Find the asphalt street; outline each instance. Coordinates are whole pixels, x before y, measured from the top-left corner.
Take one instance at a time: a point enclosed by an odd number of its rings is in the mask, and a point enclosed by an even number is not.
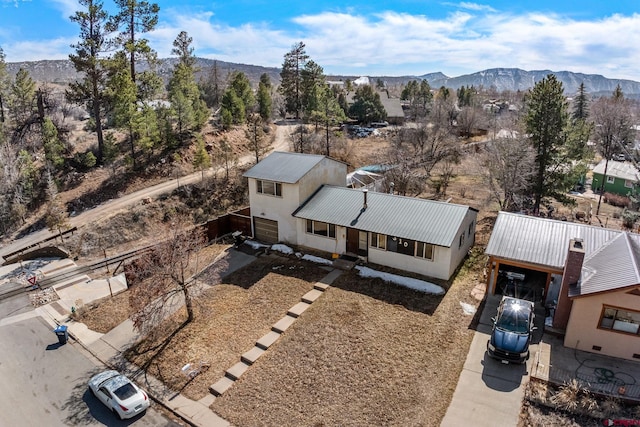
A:
[[[61,346],[50,325],[33,311],[25,294],[0,302],[0,368],[0,426],[102,426],[178,426],[151,407],[145,414],[131,420],[120,421],[88,391],[87,380],[94,374],[104,369],[95,359],[91,359],[78,344],[71,341]]]

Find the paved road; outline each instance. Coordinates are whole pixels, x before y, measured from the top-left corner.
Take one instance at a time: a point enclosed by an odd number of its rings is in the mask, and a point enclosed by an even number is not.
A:
[[[128,425],[143,426],[178,426],[165,418],[152,407],[142,416],[126,421],[120,421],[88,391],[86,383],[91,375],[102,370],[78,344],[70,342],[61,346],[50,325],[36,315],[25,294],[0,302],[0,318],[3,324],[0,328],[0,426],[40,427],[45,426],[124,426]],[[20,320],[12,322],[16,315]]]

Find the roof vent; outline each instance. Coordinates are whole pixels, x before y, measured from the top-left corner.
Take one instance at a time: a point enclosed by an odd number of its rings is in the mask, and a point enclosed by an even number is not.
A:
[[[362,190],[364,198],[363,209],[367,209],[367,200],[368,188],[367,190],[366,188]]]

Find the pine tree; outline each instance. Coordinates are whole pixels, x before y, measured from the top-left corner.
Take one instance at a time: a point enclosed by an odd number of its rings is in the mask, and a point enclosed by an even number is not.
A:
[[[354,101],[349,110],[349,114],[361,122],[368,123],[378,121],[382,121],[386,119],[387,114],[381,101],[379,93],[375,92],[372,86],[368,85],[362,85],[357,88],[354,97]]]
[[[151,51],[147,40],[143,38],[139,38],[139,35],[152,31],[158,23],[158,15],[160,8],[156,3],[149,3],[148,1],[130,0],[114,0],[119,11],[112,19],[109,28],[111,30],[122,28],[119,38],[120,43],[129,57],[130,75],[132,81],[136,83],[136,62],[141,57],[146,57]]]
[[[42,137],[45,154],[45,158],[49,166],[54,168],[59,169],[64,165],[64,158],[62,155],[64,151],[64,146],[59,139],[58,134],[58,130],[51,120],[47,117],[44,121],[42,127]]]
[[[202,180],[204,180],[204,170],[211,167],[212,163],[211,158],[208,153],[205,146],[203,138],[199,136],[196,142],[196,150],[194,155],[193,164],[194,168],[199,169],[202,175]]]
[[[301,72],[309,58],[305,50],[305,45],[302,41],[292,46],[292,50],[285,54],[282,69],[280,74],[281,78],[280,91],[284,98],[286,111],[290,113],[295,113],[295,118],[299,120],[302,109]]]
[[[584,82],[582,82],[579,87],[578,92],[574,101],[574,108],[572,116],[573,120],[586,120],[589,114],[588,109],[588,100]]]
[[[572,139],[567,102],[563,92],[563,85],[554,75],[550,74],[536,84],[526,97],[526,113],[524,119],[526,131],[536,153],[535,162],[536,166],[533,181],[531,185],[531,192],[534,202],[533,208],[535,212],[539,212],[540,206],[546,198],[551,197],[561,201],[567,201],[566,192],[574,186],[577,178],[578,165],[573,162],[580,159],[584,152],[577,148],[583,142]]]
[[[272,114],[272,98],[271,94],[272,86],[268,74],[265,73],[261,75],[259,84],[258,88],[257,99],[259,113],[263,121],[267,121],[271,118]]]
[[[79,4],[87,9],[76,13],[71,18],[72,22],[76,22],[80,27],[80,41],[72,46],[75,50],[75,54],[70,54],[69,58],[77,72],[84,75],[84,80],[71,83],[65,93],[66,99],[72,102],[85,104],[95,122],[95,128],[98,141],[98,150],[97,163],[101,165],[103,161],[104,141],[102,127],[102,107],[106,77],[106,71],[101,60],[100,55],[106,51],[109,44],[106,27],[108,22],[108,14],[103,8],[102,2],[91,0],[79,0]]]

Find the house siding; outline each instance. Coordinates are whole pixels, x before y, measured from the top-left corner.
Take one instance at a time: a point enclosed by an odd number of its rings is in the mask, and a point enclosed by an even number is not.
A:
[[[580,350],[631,360],[638,360],[633,358],[633,354],[640,354],[640,335],[632,335],[598,328],[603,306],[606,305],[634,311],[640,311],[640,296],[630,295],[624,291],[597,294],[589,297],[574,298],[573,303],[566,331],[564,346],[571,348],[576,348]],[[595,351],[592,346],[601,346],[601,351]]]
[[[626,180],[618,177],[614,177],[614,183],[605,182],[604,188],[604,192],[607,192],[624,196],[627,196],[632,189],[625,186]],[[599,192],[602,184],[603,179],[603,175],[598,173],[593,172],[593,182],[592,187],[595,192]],[[607,175],[607,178],[613,177],[611,175]]]

